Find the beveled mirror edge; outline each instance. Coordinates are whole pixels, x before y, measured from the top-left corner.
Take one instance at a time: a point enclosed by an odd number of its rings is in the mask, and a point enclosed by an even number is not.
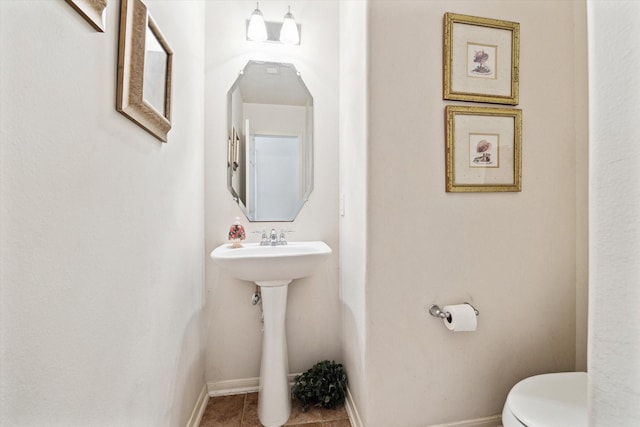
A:
[[[231,113],[233,109],[232,94],[240,85],[240,78],[251,64],[270,64],[292,68],[295,72],[298,80],[307,93],[309,98],[309,103],[304,107],[308,110],[311,109],[311,115],[308,121],[309,125],[309,130],[305,133],[309,138],[309,149],[305,161],[307,165],[307,173],[305,174],[306,188],[304,193],[295,207],[291,216],[286,218],[278,219],[256,219],[252,217],[245,204],[236,190],[233,186],[233,169],[227,160],[227,189],[247,220],[250,222],[262,223],[275,222],[293,222],[297,217],[304,206],[309,200],[310,196],[314,189],[314,178],[315,174],[314,167],[314,148],[315,144],[314,131],[314,116],[313,111],[314,107],[313,96],[309,90],[295,64],[289,63],[260,60],[249,60],[239,72],[231,87],[227,92],[227,150],[229,150],[229,142],[232,138],[233,130],[233,119]],[[230,156],[227,151],[227,158]]]

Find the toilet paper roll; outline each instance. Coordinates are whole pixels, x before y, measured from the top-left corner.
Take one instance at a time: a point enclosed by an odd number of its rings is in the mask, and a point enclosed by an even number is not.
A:
[[[468,304],[459,304],[455,305],[448,305],[443,307],[442,311],[450,313],[450,317],[442,319],[445,325],[449,330],[456,332],[461,331],[475,331],[477,328],[477,317],[474,308]]]

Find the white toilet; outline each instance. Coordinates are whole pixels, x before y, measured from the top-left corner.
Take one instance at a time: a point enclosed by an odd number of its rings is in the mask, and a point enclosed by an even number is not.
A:
[[[527,378],[516,384],[509,393],[502,414],[503,427],[587,427],[588,423],[587,406],[587,372],[565,372],[539,375]]]

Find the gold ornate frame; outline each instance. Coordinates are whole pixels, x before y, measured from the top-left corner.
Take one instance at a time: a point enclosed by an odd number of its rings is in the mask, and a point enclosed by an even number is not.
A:
[[[117,93],[116,109],[160,140],[166,143],[168,132],[171,128],[171,103],[172,51],[155,22],[149,14],[147,8],[141,0],[122,0],[121,7],[119,43]],[[146,47],[153,40],[146,40],[149,34],[153,35],[166,55],[166,62],[163,83],[163,107],[155,108],[144,96],[145,83],[145,63],[148,57]]]
[[[520,23],[451,13],[444,13],[444,36],[443,99],[465,101],[517,105],[519,101],[519,61]],[[480,47],[485,46],[494,53],[491,58],[495,65],[493,70],[484,75],[480,73],[473,73],[477,68],[470,70],[468,65],[470,50],[474,44]]]
[[[446,192],[521,192],[522,134],[522,110],[509,108],[454,106],[447,106],[445,110],[446,124]],[[486,163],[476,160],[483,156],[472,158],[475,138],[480,138],[485,135],[494,142],[493,153],[495,157]],[[481,148],[478,142],[477,153],[482,153]],[[482,140],[486,145],[487,140]]]
[[[107,0],[66,0],[69,5],[70,5],[88,21],[98,32],[105,32],[105,19]]]

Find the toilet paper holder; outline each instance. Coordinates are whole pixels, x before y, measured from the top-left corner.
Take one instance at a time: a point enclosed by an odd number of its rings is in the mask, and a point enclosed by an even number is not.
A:
[[[438,305],[434,304],[432,304],[429,308],[429,312],[432,316],[450,320],[451,316],[449,312],[443,311],[442,311]],[[463,303],[467,304],[472,307],[477,317],[478,315],[479,317],[479,311],[471,304],[467,302]]]

